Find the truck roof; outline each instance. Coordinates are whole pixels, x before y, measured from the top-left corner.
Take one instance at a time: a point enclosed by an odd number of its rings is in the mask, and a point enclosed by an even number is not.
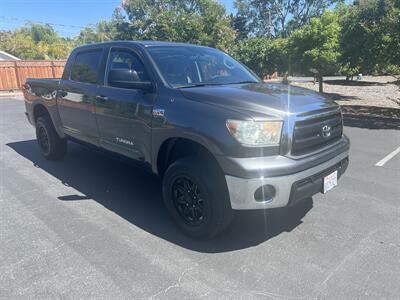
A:
[[[121,40],[119,41],[110,41],[98,43],[96,43],[84,45],[77,47],[77,49],[88,48],[90,48],[98,46],[109,46],[124,45],[131,44],[140,45],[146,47],[167,46],[172,46],[199,47],[207,47],[205,46],[197,45],[186,43],[173,42],[165,41],[142,41]]]

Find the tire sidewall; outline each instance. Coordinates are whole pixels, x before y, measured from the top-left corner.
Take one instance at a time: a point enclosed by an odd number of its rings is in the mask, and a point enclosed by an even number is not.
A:
[[[40,118],[37,120],[36,127],[36,135],[39,147],[41,152],[43,156],[48,157],[50,157],[53,149],[54,142],[52,139],[48,125],[45,119],[44,118]],[[48,138],[48,142],[49,146],[48,151],[45,151],[42,146],[41,143],[40,139],[40,135],[39,131],[43,128]]]
[[[212,183],[209,179],[214,178],[215,174],[210,174],[207,176],[206,172],[213,172],[213,168],[206,171],[195,161],[199,161],[189,157],[172,163],[165,173],[163,180],[163,196],[165,205],[172,216],[175,222],[186,234],[194,238],[202,238],[211,237],[214,230],[218,224],[218,216],[220,208],[217,202],[218,200],[218,182]],[[175,180],[182,175],[187,177],[197,184],[202,194],[204,202],[203,215],[203,222],[197,226],[188,225],[176,209],[174,203],[172,195],[172,186]]]
[[[49,160],[59,160],[63,159],[66,153],[67,149],[67,139],[61,139],[55,129],[50,117],[39,117],[36,122],[36,135],[40,151],[45,158]],[[45,151],[42,147],[40,139],[40,131],[42,128],[45,132],[48,139],[48,151]]]

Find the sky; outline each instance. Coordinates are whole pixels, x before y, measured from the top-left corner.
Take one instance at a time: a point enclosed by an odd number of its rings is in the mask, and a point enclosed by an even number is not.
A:
[[[114,9],[120,5],[121,0],[0,0],[0,30],[11,30],[15,28],[23,26],[28,21],[39,22],[52,24],[57,32],[62,36],[67,37],[72,37],[77,36],[82,28],[90,24],[94,24],[103,19],[109,19],[113,13]],[[226,7],[228,13],[234,12],[233,4],[233,0],[217,0]]]

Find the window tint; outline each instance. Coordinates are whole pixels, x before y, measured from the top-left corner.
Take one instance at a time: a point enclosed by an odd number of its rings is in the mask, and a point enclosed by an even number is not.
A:
[[[83,52],[77,54],[75,61],[72,67],[71,74],[71,80],[80,82],[89,83],[97,83],[97,73],[100,62],[102,50],[98,49],[100,50],[88,51]]]
[[[226,54],[218,50],[209,48],[193,46],[161,46],[157,47],[149,47],[148,50],[156,63],[165,80],[172,86],[177,88],[184,87],[188,87],[196,85],[218,85],[231,84],[245,82],[259,82],[259,79],[238,62]]]
[[[118,80],[125,81],[135,81],[139,82],[144,81],[149,81],[149,78],[145,69],[144,65],[138,56],[132,51],[125,49],[112,49],[110,56],[109,67],[109,77],[108,75],[109,82],[111,77]],[[118,70],[124,70],[127,72],[118,72]]]
[[[231,71],[235,66],[231,61],[227,60],[222,61],[216,57],[211,55],[205,55],[197,61],[200,71],[203,76],[203,81],[211,81],[215,78],[221,77],[222,78],[226,77],[229,78],[233,72]]]

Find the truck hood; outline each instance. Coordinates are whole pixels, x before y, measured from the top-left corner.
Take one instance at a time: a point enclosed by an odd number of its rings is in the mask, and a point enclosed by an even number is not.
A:
[[[245,113],[254,118],[261,118],[267,115],[279,117],[289,114],[300,114],[322,109],[338,106],[336,103],[328,99],[317,93],[307,89],[279,83],[250,83],[248,84],[239,84],[215,86],[194,87],[181,89],[181,91],[186,98],[197,101],[225,107]]]

